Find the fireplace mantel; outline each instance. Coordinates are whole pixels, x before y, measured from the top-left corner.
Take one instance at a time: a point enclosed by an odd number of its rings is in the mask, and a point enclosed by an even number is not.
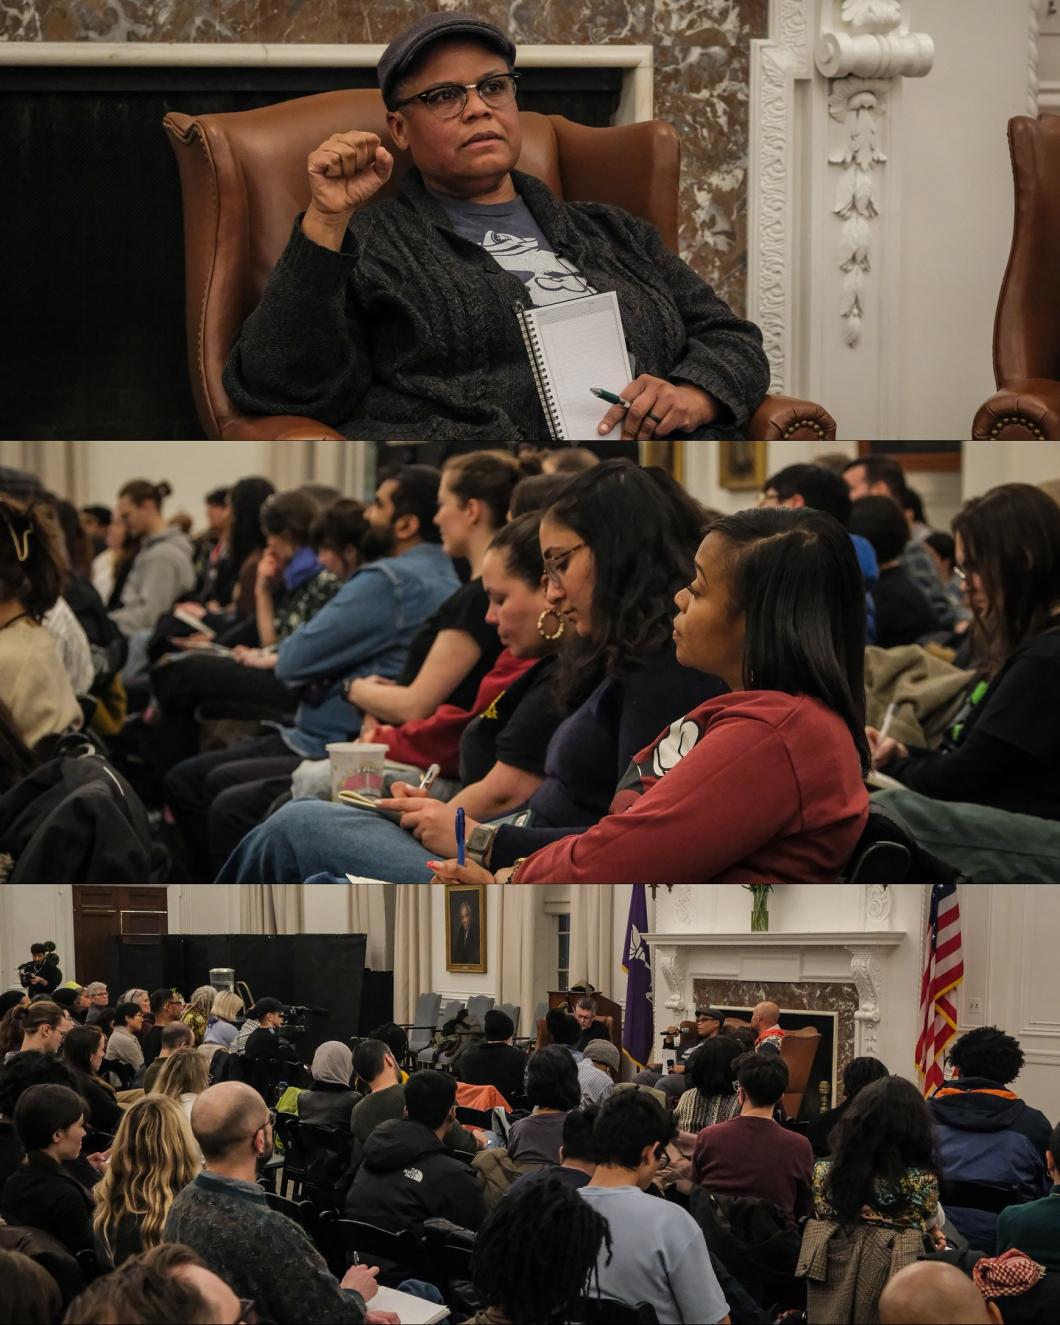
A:
[[[646,933],[641,936],[650,944],[675,947],[701,947],[718,946],[729,947],[804,948],[808,947],[857,949],[869,947],[897,947],[904,941],[907,932],[890,930],[854,931],[801,933],[781,932],[704,933]]]

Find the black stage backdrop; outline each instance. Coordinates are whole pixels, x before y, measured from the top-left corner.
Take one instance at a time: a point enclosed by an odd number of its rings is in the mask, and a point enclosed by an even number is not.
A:
[[[256,1000],[269,995],[283,1001],[327,1009],[327,1016],[306,1016],[306,1032],[295,1039],[300,1058],[309,1063],[316,1046],[330,1039],[345,1041],[360,1030],[366,935],[316,935],[183,935],[111,937],[108,954],[108,987],[118,992],[137,987],[151,989],[169,986],[179,989],[187,999],[195,987],[208,983],[210,968],[233,967],[236,980],[246,982]]]

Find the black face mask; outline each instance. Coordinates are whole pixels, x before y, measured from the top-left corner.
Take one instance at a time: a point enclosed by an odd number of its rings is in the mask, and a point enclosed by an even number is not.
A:
[[[396,544],[393,522],[383,530],[373,525],[369,526],[362,540],[362,555],[367,562],[392,555]]]

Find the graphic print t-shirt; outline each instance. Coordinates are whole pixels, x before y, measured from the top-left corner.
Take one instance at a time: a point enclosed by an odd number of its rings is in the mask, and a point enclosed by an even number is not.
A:
[[[583,296],[597,293],[568,259],[557,255],[522,199],[518,197],[507,203],[485,205],[434,195],[445,211],[454,229],[461,237],[479,245],[503,268],[523,279],[534,306],[544,306]]]

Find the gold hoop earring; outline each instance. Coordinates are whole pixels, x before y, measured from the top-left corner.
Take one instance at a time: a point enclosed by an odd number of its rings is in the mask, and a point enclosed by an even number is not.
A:
[[[564,619],[552,609],[547,608],[538,616],[537,627],[539,635],[546,641],[557,641],[564,635],[566,623]],[[545,629],[545,619],[550,616],[554,617],[557,623],[557,629],[552,633],[548,633]]]

